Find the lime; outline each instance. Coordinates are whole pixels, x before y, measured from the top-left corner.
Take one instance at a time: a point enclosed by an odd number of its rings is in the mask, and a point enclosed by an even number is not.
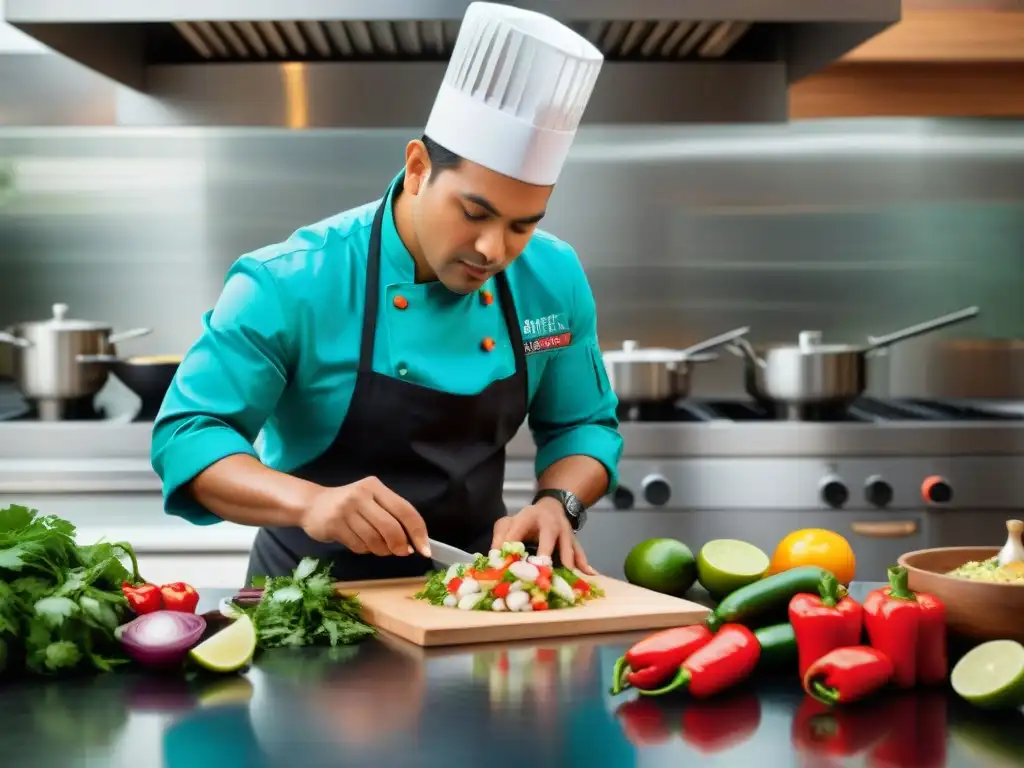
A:
[[[955,692],[973,705],[987,709],[1017,708],[1024,705],[1024,646],[1014,640],[994,640],[979,645],[963,656],[953,669],[950,681]]]
[[[247,614],[242,616],[230,625],[189,651],[191,659],[204,668],[216,672],[235,672],[250,663],[255,653],[257,638],[255,628]]]
[[[254,692],[252,684],[246,676],[233,676],[218,679],[211,685],[202,689],[198,695],[199,706],[206,708],[249,703],[252,698]]]
[[[661,593],[673,595],[683,595],[696,581],[697,571],[693,553],[685,544],[675,539],[663,538],[656,538],[643,541],[634,546],[625,560],[624,569],[626,579],[632,584]]]
[[[767,554],[755,546],[745,541],[730,539],[720,539],[707,542],[701,549],[696,562],[699,582],[715,599],[721,599],[736,590],[762,578],[771,563]]]

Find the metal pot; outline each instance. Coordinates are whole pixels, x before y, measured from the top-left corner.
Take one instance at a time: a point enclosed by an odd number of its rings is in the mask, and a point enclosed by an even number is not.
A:
[[[659,348],[641,348],[636,341],[624,341],[622,349],[603,352],[603,357],[607,373],[617,396],[622,403],[659,402],[687,398],[690,392],[691,368],[693,364],[717,359],[716,354],[704,355],[700,354],[735,341],[749,332],[749,327],[742,327],[706,340],[682,350]]]
[[[79,360],[106,364],[114,375],[140,398],[141,406],[135,421],[154,421],[157,415],[182,359],[183,355],[142,356],[123,359],[114,356],[95,355],[97,356],[80,356]]]
[[[62,402],[96,395],[107,381],[108,366],[90,361],[90,356],[116,354],[115,343],[150,334],[152,329],[140,328],[114,334],[109,324],[67,318],[68,304],[53,304],[53,317],[49,320],[22,323],[13,327],[10,332],[0,332],[0,341],[15,346],[13,370],[15,384],[26,399],[36,402],[41,420],[57,420],[61,418]]]
[[[747,339],[741,337],[729,345],[729,349],[745,359],[745,383],[748,394],[761,402],[784,407],[787,417],[799,417],[802,409],[809,407],[844,408],[863,393],[867,387],[867,356],[877,350],[973,318],[979,314],[978,307],[971,307],[879,337],[869,337],[867,345],[823,344],[820,331],[802,331],[796,345],[781,345],[769,347],[763,357],[758,355]]]

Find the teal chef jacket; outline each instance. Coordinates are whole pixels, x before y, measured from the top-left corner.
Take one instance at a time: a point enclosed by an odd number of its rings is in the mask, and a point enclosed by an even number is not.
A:
[[[285,241],[244,255],[232,265],[216,307],[203,317],[203,332],[182,361],[154,424],[151,463],[162,481],[166,511],[201,525],[220,520],[181,489],[205,468],[232,454],[250,454],[270,467],[286,473],[315,459],[333,442],[346,415],[355,386],[360,343],[370,229],[378,200],[296,231]],[[616,414],[617,400],[606,375],[597,338],[595,303],[581,264],[570,245],[537,229],[519,258],[505,270],[527,350],[528,423],[537,447],[536,474],[567,455],[588,455],[605,465],[613,488],[622,447]],[[474,394],[515,372],[515,358],[492,278],[478,292],[459,296],[439,282],[415,283],[413,259],[396,231],[389,201],[382,224],[380,306],[373,360],[374,371],[454,394]]]

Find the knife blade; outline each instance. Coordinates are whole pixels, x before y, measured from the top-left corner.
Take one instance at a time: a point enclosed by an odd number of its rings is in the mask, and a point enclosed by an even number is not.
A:
[[[428,539],[431,552],[431,558],[435,561],[448,566],[465,563],[469,564],[473,563],[475,559],[474,555],[468,553],[460,549],[434,539]]]

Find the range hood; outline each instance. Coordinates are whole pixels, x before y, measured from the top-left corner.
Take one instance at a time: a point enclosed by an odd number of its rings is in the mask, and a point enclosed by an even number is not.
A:
[[[6,0],[6,21],[47,46],[132,89],[153,97],[163,105],[160,121],[180,124],[387,127],[424,123],[469,0]],[[901,0],[534,0],[509,4],[544,12],[573,26],[605,52],[607,59],[585,119],[587,123],[770,122],[787,120],[787,85],[826,66],[899,20]],[[153,113],[124,119],[124,123],[155,121]]]

